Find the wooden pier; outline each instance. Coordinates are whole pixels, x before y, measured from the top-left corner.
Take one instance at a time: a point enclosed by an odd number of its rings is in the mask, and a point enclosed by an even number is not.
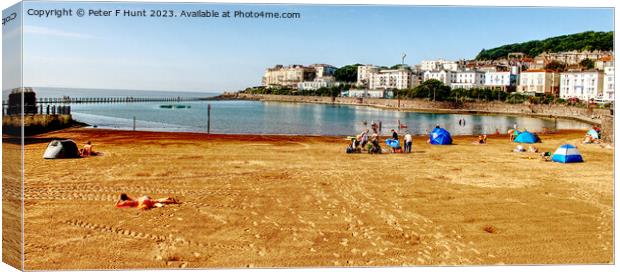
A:
[[[62,103],[67,104],[90,103],[124,103],[147,102],[170,102],[193,101],[201,100],[198,98],[170,97],[48,97],[50,98],[45,97],[43,98],[37,98],[37,104],[58,104]]]

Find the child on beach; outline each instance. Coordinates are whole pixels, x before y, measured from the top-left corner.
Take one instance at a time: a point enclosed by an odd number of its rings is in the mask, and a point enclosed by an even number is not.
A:
[[[116,208],[135,207],[144,210],[150,209],[156,207],[162,207],[167,204],[180,204],[176,199],[170,197],[166,198],[153,199],[148,196],[144,196],[140,197],[136,200],[132,199],[126,193],[122,193],[119,200],[116,204]]]

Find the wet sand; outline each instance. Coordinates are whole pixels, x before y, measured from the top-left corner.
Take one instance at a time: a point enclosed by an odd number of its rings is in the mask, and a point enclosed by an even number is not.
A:
[[[511,153],[515,145],[504,136],[491,136],[487,145],[475,145],[473,137],[456,137],[453,146],[432,146],[425,143],[425,138],[414,138],[412,154],[345,154],[346,140],[335,137],[206,135],[202,134],[116,131],[89,129],[71,129],[42,135],[27,141],[25,178],[25,269],[60,269],[274,267],[530,264],[605,264],[613,262],[613,149],[578,143],[585,131],[569,131],[541,136],[543,143],[535,145],[542,151],[553,151],[564,142],[577,145],[586,162],[575,164],[544,162],[535,153]],[[105,155],[80,159],[44,160],[42,154],[51,138],[71,138],[81,144],[89,140]],[[114,204],[122,191],[132,196],[176,197],[184,203],[145,211],[115,208]]]

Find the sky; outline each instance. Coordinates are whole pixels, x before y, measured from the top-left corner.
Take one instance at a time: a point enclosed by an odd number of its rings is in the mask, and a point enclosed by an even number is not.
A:
[[[171,9],[177,14],[184,10],[300,12],[300,19],[232,18],[179,18],[121,17],[40,17],[23,14],[23,28],[3,26],[3,43],[17,43],[19,35],[10,33],[23,31],[23,78],[24,86],[217,92],[233,91],[260,84],[265,68],[276,65],[326,63],[339,67],[348,64],[359,63],[391,66],[400,62],[401,54],[406,52],[405,64],[416,65],[422,60],[441,58],[451,60],[474,58],[481,49],[519,42],[587,31],[613,31],[613,8],[526,8],[378,6],[271,5],[192,4],[102,3],[48,3],[26,2],[22,10],[71,8],[74,12],[79,8],[112,10]],[[3,52],[4,56],[8,54],[20,56],[18,46],[9,46],[15,52]],[[3,91],[17,83],[4,80]]]

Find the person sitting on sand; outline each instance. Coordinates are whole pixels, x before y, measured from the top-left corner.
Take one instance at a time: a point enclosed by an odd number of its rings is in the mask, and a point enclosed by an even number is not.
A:
[[[477,144],[486,144],[487,139],[487,135],[479,135],[478,138],[478,140],[473,143]]]
[[[367,129],[365,130],[361,133],[361,147],[363,148],[368,142],[368,136],[369,130]]]
[[[153,208],[154,207],[161,207],[167,204],[180,204],[176,199],[170,197],[166,198],[153,199],[148,196],[142,196],[135,200],[130,197],[126,194],[122,193],[119,200],[116,204],[117,209],[118,208],[133,207],[144,210]]]
[[[93,149],[93,144],[92,146],[91,141],[89,141],[84,145],[83,149],[80,149],[79,152],[80,156],[82,157],[86,157],[97,154],[96,153]]]
[[[584,139],[583,142],[585,144],[589,144],[596,143],[596,139],[593,139],[595,138],[591,136],[593,135],[587,134],[586,134]]]
[[[541,157],[544,161],[548,161],[550,160],[552,155],[551,152],[547,151],[548,152],[543,152],[541,153]]]
[[[364,135],[360,134],[358,135],[357,135],[355,139],[355,143],[354,148],[357,150],[363,147],[361,144],[362,142],[363,136]]]
[[[538,148],[532,145],[530,146],[529,147],[529,151],[533,153],[537,153],[538,152]]]
[[[376,154],[381,153],[381,148],[379,144],[378,134],[373,134],[370,141],[368,150],[370,154]]]

